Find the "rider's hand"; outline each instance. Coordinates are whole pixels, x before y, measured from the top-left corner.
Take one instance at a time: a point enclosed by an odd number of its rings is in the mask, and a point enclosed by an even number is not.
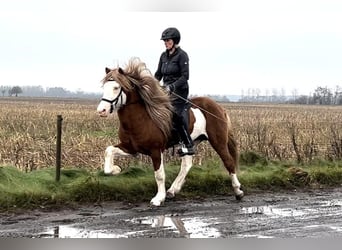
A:
[[[173,85],[171,84],[167,85],[164,87],[164,88],[167,93],[170,94],[173,92]]]

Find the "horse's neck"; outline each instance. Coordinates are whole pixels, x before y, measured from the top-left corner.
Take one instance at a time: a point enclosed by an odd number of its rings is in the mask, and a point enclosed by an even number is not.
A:
[[[142,103],[143,105],[143,101],[141,97],[135,92],[130,92],[126,94],[127,96],[126,106],[129,106],[131,104]]]
[[[127,100],[125,105],[118,110],[118,115],[121,122],[122,123],[129,123],[129,126],[134,126],[135,124],[136,123],[141,124],[143,121],[140,119],[145,119],[143,120],[149,119],[149,116],[144,103],[142,99],[137,93],[133,92],[127,94]]]
[[[123,107],[118,110],[118,116],[120,123],[120,127],[126,131],[127,133],[134,134],[137,132],[140,133],[145,125],[149,123],[148,121],[151,121],[151,118],[149,116],[143,103],[138,102],[133,104],[129,105]]]

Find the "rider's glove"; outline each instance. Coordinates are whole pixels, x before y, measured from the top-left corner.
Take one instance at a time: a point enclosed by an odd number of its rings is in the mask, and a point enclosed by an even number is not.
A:
[[[172,84],[168,84],[170,85],[166,85],[164,88],[167,93],[170,94],[173,92],[174,88]]]

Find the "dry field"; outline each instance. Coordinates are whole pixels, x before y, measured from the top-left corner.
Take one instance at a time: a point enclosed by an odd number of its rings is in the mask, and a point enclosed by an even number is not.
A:
[[[256,152],[271,160],[278,160],[282,161],[293,160],[303,163],[311,162],[316,159],[335,160],[342,160],[342,106],[328,106],[284,105],[271,105],[235,104],[225,104],[234,125],[241,152],[252,151]]]
[[[102,167],[104,151],[108,145],[117,143],[118,139],[116,135],[118,122],[115,114],[111,117],[106,119],[100,118],[96,115],[97,100],[44,99],[16,98],[7,98],[1,97],[0,102],[0,165],[13,165],[25,171],[51,166],[55,166],[56,136],[56,125],[57,115],[62,115],[63,119],[62,134],[62,166],[68,166],[98,169]],[[342,106],[305,106],[283,105],[260,105],[233,103],[228,104],[222,104],[227,110],[233,124],[239,146],[241,152],[252,151],[262,155],[271,160],[309,162],[317,159],[342,160]],[[217,156],[207,142],[199,145],[196,159],[197,163],[204,159]],[[119,159],[120,163],[125,167],[131,164],[150,163],[149,158],[142,156],[135,158]],[[169,161],[175,159],[171,149],[166,157]]]

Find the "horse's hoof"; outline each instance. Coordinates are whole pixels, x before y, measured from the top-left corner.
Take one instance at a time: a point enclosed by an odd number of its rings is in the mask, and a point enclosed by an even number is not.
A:
[[[236,200],[240,201],[240,199],[241,201],[244,196],[244,192],[240,192],[242,193],[235,195]]]
[[[164,201],[153,200],[153,198],[150,202],[150,207],[158,207],[162,205]]]
[[[157,204],[150,203],[149,207],[151,208],[149,209],[152,209],[160,207],[160,205],[155,205]]]
[[[109,171],[107,170],[108,171],[104,171],[104,174],[108,176],[114,176],[120,174],[122,170],[121,169],[119,166],[115,165],[111,167],[110,166]]]
[[[175,196],[175,194],[170,192],[167,192],[166,197],[168,199],[173,199]]]

